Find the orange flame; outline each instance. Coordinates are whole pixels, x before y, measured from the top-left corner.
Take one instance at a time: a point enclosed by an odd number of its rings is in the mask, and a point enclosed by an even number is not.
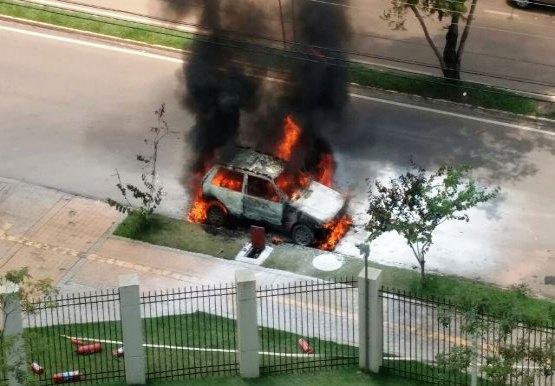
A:
[[[350,228],[352,224],[352,220],[348,215],[344,215],[342,218],[337,221],[332,220],[328,222],[323,225],[324,230],[328,232],[328,234],[326,238],[319,246],[320,249],[331,251],[333,250],[339,241],[340,241]]]
[[[243,177],[242,175],[235,173],[223,168],[220,168],[214,177],[211,182],[213,185],[218,186],[232,190],[240,192],[242,188],[242,184],[243,182],[242,178],[237,178],[237,176]]]
[[[320,183],[326,186],[330,187],[332,186],[334,171],[334,159],[332,153],[324,153],[321,157],[319,162],[316,168],[316,174],[315,179]]]
[[[192,186],[194,193],[194,200],[189,211],[187,215],[187,221],[194,223],[201,223],[206,221],[207,211],[209,202],[205,200],[202,196],[202,180],[204,176],[212,166],[214,163],[214,159],[212,155],[207,155],[204,160],[203,166],[200,171],[194,174],[192,178]]]
[[[295,199],[299,197],[300,193],[298,192],[302,190],[310,183],[310,176],[306,174],[299,172],[294,173],[290,171],[286,171],[276,178],[275,182],[279,189],[291,199]]]
[[[200,188],[195,197],[195,200],[187,216],[187,221],[194,223],[201,223],[205,221],[207,217],[208,201],[204,200],[202,196],[202,192]]]
[[[284,137],[278,147],[275,156],[283,160],[288,161],[291,157],[293,149],[297,143],[299,139],[301,131],[299,127],[290,115],[285,118],[284,125]]]

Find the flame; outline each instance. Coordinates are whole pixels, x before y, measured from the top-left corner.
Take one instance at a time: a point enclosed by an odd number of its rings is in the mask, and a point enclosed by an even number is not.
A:
[[[275,156],[283,160],[288,161],[291,157],[292,152],[299,139],[301,131],[299,127],[289,114],[284,121],[284,136],[276,151]]]
[[[291,199],[294,200],[300,196],[300,191],[306,188],[310,182],[310,176],[301,172],[297,172],[285,171],[276,178],[275,182],[279,189]]]
[[[220,167],[218,171],[214,177],[211,182],[213,185],[218,186],[232,190],[240,192],[242,189],[242,184],[243,182],[241,174],[234,173],[228,170]]]
[[[202,181],[205,175],[215,162],[213,156],[210,154],[204,157],[203,165],[200,170],[193,175],[191,185],[194,192],[194,201],[187,215],[187,221],[194,223],[201,223],[206,221],[209,202],[202,197]]]
[[[208,201],[204,200],[202,196],[202,190],[200,189],[196,194],[194,202],[187,216],[187,221],[194,223],[201,223],[205,221],[207,217]]]
[[[344,215],[342,218],[336,221],[333,220],[329,221],[323,225],[324,230],[327,231],[327,237],[319,246],[320,249],[331,251],[333,250],[339,241],[340,241],[350,228],[352,224],[352,220],[348,215]]]
[[[334,159],[332,153],[324,153],[321,157],[319,162],[316,168],[315,175],[316,173],[315,179],[320,183],[326,186],[331,187],[333,182],[334,168]]]

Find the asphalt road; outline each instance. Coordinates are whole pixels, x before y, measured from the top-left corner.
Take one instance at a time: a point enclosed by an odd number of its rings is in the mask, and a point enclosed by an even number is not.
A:
[[[116,166],[124,179],[137,178],[140,170],[134,156],[142,149],[142,141],[154,119],[153,110],[166,101],[170,127],[183,133],[192,125],[192,117],[177,104],[180,64],[178,59],[153,55],[80,40],[78,45],[70,35],[59,35],[46,31],[47,36],[22,33],[20,25],[0,23],[1,72],[0,86],[0,175],[94,198],[118,197],[113,176]],[[523,281],[540,288],[546,275],[555,274],[555,242],[552,236],[555,225],[555,213],[552,193],[555,189],[555,137],[552,132],[530,131],[523,127],[513,127],[353,97],[347,114],[348,120],[342,133],[332,133],[339,165],[336,181],[341,189],[352,192],[356,224],[364,222],[365,177],[384,178],[397,175],[406,170],[411,154],[415,161],[431,169],[444,162],[468,163],[476,168],[476,176],[485,184],[499,184],[503,189],[501,198],[486,208],[472,211],[470,224],[446,224],[439,229],[428,258],[429,268],[493,281],[507,285]],[[186,194],[179,180],[187,154],[182,137],[163,143],[160,164],[161,179],[168,193],[162,208],[165,213],[181,216],[187,204]],[[411,266],[415,261],[404,241],[393,235],[385,235],[373,244],[372,259],[392,264]],[[365,237],[359,228],[352,231],[337,250],[356,254],[354,243]]]
[[[478,0],[477,6],[462,60],[463,79],[536,93],[549,95],[555,99],[555,6],[535,6],[522,10],[512,5],[509,0]],[[418,21],[410,11],[406,16],[405,30],[393,30],[383,18],[384,12],[391,8],[392,0],[350,0],[345,8],[351,24],[349,49],[354,53],[353,58],[373,64],[411,70],[427,74],[441,75],[437,60],[427,42]],[[130,13],[118,16],[129,17],[143,15],[186,23],[192,25],[198,24],[203,2],[188,2],[191,12],[185,15],[177,15],[169,11],[161,0],[137,0],[130,2],[107,0],[81,0],[76,3],[105,9],[93,9],[92,12],[104,12],[108,9]],[[297,13],[302,0],[281,0],[283,19],[283,32],[280,16],[279,1],[274,0],[258,2],[263,11],[265,31],[248,31],[280,42],[284,33],[287,41],[294,41],[299,28],[292,22],[293,8]],[[435,16],[424,18],[431,37],[441,53],[445,42],[446,27],[450,22],[450,17],[440,21]],[[73,0],[33,0],[41,3],[56,4],[66,7],[75,6]],[[226,25],[226,29],[238,32],[248,29],[248,25]],[[320,7],[335,7],[334,1],[317,0]],[[459,29],[461,36],[466,22],[461,21]],[[91,8],[76,6],[90,12]]]

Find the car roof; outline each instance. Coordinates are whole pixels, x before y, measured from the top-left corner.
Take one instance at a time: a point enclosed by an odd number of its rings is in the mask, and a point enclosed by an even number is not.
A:
[[[239,148],[235,153],[229,162],[222,162],[222,165],[238,170],[247,172],[258,175],[265,176],[271,179],[274,179],[282,173],[285,168],[285,161],[279,159],[267,154],[258,152],[249,148]]]

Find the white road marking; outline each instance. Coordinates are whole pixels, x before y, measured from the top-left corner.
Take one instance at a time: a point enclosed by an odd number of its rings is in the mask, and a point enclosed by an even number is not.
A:
[[[488,9],[487,9],[483,12],[486,13],[493,14],[503,16],[517,18],[519,17],[519,15],[511,12],[512,13],[507,12],[494,10]]]
[[[44,33],[14,28],[0,25],[0,30],[2,30],[38,37],[69,43],[90,47],[104,49],[112,51],[145,57],[169,62],[176,63],[183,63],[183,59],[180,59],[162,55],[145,52],[133,49],[113,46],[105,44],[91,42]]]
[[[233,353],[238,352],[238,350],[230,349],[206,348],[193,347],[179,346],[170,345],[152,344],[144,343],[142,347],[153,348],[158,348],[178,350],[196,351],[203,352],[216,352]],[[269,356],[292,357],[305,357],[309,358],[316,357],[321,357],[317,354],[294,353],[290,353],[270,352],[262,351],[257,354]],[[92,342],[112,344],[118,345],[122,345],[124,343],[120,341],[83,337],[73,337],[65,335],[61,335],[61,337],[69,339],[78,339],[83,341]]]
[[[349,94],[354,98],[367,100],[401,107],[464,119],[516,129],[555,137],[555,132],[535,128],[521,125],[468,115],[420,106],[357,94]],[[0,25],[0,30],[24,34],[63,42],[70,43],[117,52],[145,57],[175,63],[182,64],[184,60],[162,55],[150,53],[128,48],[117,47],[105,44],[89,42],[81,40],[53,35],[45,33],[26,30],[10,27]]]
[[[555,137],[555,132],[544,130],[522,125],[499,121],[491,119],[478,117],[469,115],[441,110],[394,101],[356,94],[351,94],[352,97],[360,99],[368,100],[380,103],[388,104],[397,106],[407,108],[434,113],[442,115],[465,119],[490,124],[526,131],[533,132]]]

